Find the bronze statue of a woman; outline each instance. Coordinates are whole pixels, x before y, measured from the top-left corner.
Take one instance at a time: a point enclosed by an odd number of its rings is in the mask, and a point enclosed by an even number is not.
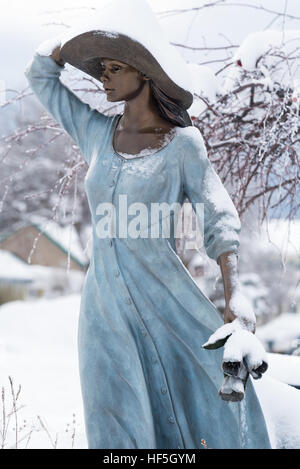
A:
[[[44,55],[39,48],[25,71],[32,89],[42,104],[62,126],[78,145],[89,167],[85,181],[93,228],[93,252],[82,292],[78,334],[79,366],[87,437],[89,448],[189,448],[201,448],[203,438],[210,448],[270,448],[270,443],[262,411],[252,383],[248,381],[243,402],[244,417],[248,428],[241,438],[238,403],[225,403],[217,394],[224,377],[221,368],[222,348],[207,353],[201,346],[223,322],[217,309],[196,284],[176,253],[174,231],[167,236],[151,236],[150,229],[155,223],[145,216],[138,219],[145,230],[135,237],[136,226],[125,235],[102,236],[100,215],[105,204],[114,208],[107,219],[111,230],[121,222],[119,211],[125,199],[128,212],[138,207],[150,214],[153,205],[182,203],[187,196],[195,208],[198,203],[204,206],[204,244],[208,255],[220,265],[223,277],[226,305],[224,323],[238,321],[251,333],[255,331],[255,319],[251,312],[233,307],[238,297],[237,258],[239,243],[240,219],[227,191],[210,163],[202,135],[191,123],[187,111],[194,99],[185,62],[165,38],[153,12],[144,0],[115,0],[96,17],[96,25],[69,37]],[[104,115],[79,99],[59,78],[66,62],[102,81],[108,102],[125,102],[124,113],[113,116]],[[155,224],[161,228],[161,218]]]

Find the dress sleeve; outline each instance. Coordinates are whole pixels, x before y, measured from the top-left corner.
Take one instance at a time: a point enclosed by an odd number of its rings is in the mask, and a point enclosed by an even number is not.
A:
[[[207,255],[216,261],[221,254],[227,252],[235,252],[238,256],[239,242],[239,234],[241,229],[241,225],[238,213],[229,195],[220,178],[215,171],[208,158],[207,152],[203,138],[199,130],[191,127],[189,142],[183,156],[183,184],[184,196],[188,197],[196,213],[196,203],[204,203],[204,225],[203,229],[204,239],[204,245]],[[198,217],[199,225],[203,226],[203,221]]]
[[[110,118],[93,109],[86,103],[80,100],[68,87],[63,84],[59,78],[62,71],[66,67],[57,64],[50,56],[42,55],[35,51],[33,58],[27,65],[25,71],[25,75],[33,92],[44,107],[72,138],[79,147],[81,152],[89,165],[91,157],[91,130],[96,124],[98,132],[96,136],[100,139],[103,132],[103,137]]]

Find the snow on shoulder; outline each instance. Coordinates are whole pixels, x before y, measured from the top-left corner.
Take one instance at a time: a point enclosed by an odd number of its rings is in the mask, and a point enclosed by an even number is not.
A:
[[[189,151],[185,151],[185,159],[186,161],[194,159],[194,158],[203,160],[208,160],[207,151],[204,139],[202,133],[198,127],[194,126],[189,126],[184,128],[178,127],[176,128],[177,132],[177,135],[181,137],[187,144]]]
[[[205,148],[204,140],[201,132],[198,127],[192,126],[181,128],[183,127],[177,127],[177,135],[181,136],[192,143],[196,148],[201,149],[203,150],[203,146]]]

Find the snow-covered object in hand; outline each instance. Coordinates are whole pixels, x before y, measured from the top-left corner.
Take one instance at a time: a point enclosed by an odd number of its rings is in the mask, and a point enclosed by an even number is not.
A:
[[[253,333],[244,328],[243,324],[236,318],[232,323],[228,323],[218,328],[216,332],[210,336],[208,340],[202,347],[206,349],[215,349],[224,345],[224,350],[222,363],[222,367],[224,374],[224,380],[218,392],[221,398],[226,401],[238,402],[244,398],[245,389],[249,374],[255,379],[261,378],[262,374],[267,370],[268,366],[266,353],[262,345]]]
[[[206,343],[202,345],[203,348],[208,349],[215,349],[224,346],[224,349],[222,365],[223,370],[227,375],[238,376],[244,366],[245,366],[248,372],[256,379],[261,378],[262,374],[266,371],[268,366],[267,355],[262,344],[253,333],[244,328],[237,318],[232,322],[224,325],[217,329],[217,331],[211,335]]]
[[[220,327],[211,335],[206,343],[202,345],[203,348],[208,349],[215,349],[219,348],[223,346],[227,340],[234,332],[242,330],[247,330],[246,326],[244,321],[242,321],[237,317],[234,321],[225,324]]]
[[[246,386],[249,376],[249,372],[246,366],[244,361],[240,362],[237,367],[233,367],[229,366],[229,362],[226,362],[227,368],[224,365],[224,360],[223,358],[222,366],[224,374],[224,380],[218,392],[219,396],[225,401],[238,402],[244,398]],[[236,364],[231,362],[234,366]]]
[[[253,377],[255,379],[261,378],[262,374],[268,369],[267,359],[267,355],[262,344],[253,333],[243,329],[237,330],[229,337],[224,346],[222,366],[224,373],[229,374],[237,377],[240,369],[244,366]]]
[[[223,346],[229,337],[235,330],[236,324],[237,324],[235,319],[233,322],[229,323],[223,325],[214,332],[209,338],[207,342],[202,345],[202,348],[209,350],[213,349],[217,349]]]

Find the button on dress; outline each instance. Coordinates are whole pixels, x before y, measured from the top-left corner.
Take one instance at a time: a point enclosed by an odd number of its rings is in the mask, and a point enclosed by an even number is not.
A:
[[[34,93],[45,108],[76,142],[89,166],[84,182],[91,214],[93,234],[93,248],[91,260],[83,286],[78,327],[78,357],[88,448],[93,449],[170,449],[175,448],[202,449],[202,438],[210,448],[271,448],[263,414],[251,380],[249,378],[244,401],[240,404],[223,402],[217,393],[223,379],[221,364],[223,350],[207,351],[200,347],[223,322],[215,306],[199,288],[176,253],[174,231],[168,237],[117,237],[104,238],[99,236],[99,204],[108,203],[114,205],[118,224],[120,196],[127,195],[127,205],[142,203],[150,210],[151,203],[182,203],[187,196],[194,208],[196,203],[204,203],[204,246],[209,257],[216,260],[220,254],[229,251],[238,252],[239,242],[240,220],[228,193],[209,161],[201,133],[195,127],[177,128],[174,138],[160,150],[147,156],[126,159],[114,151],[113,136],[121,115],[105,116],[82,101],[58,79],[63,69],[48,56],[42,56],[36,53],[26,68],[25,74]],[[141,227],[147,232],[152,222]],[[109,222],[112,229],[114,217]],[[162,229],[160,218],[158,229]]]

